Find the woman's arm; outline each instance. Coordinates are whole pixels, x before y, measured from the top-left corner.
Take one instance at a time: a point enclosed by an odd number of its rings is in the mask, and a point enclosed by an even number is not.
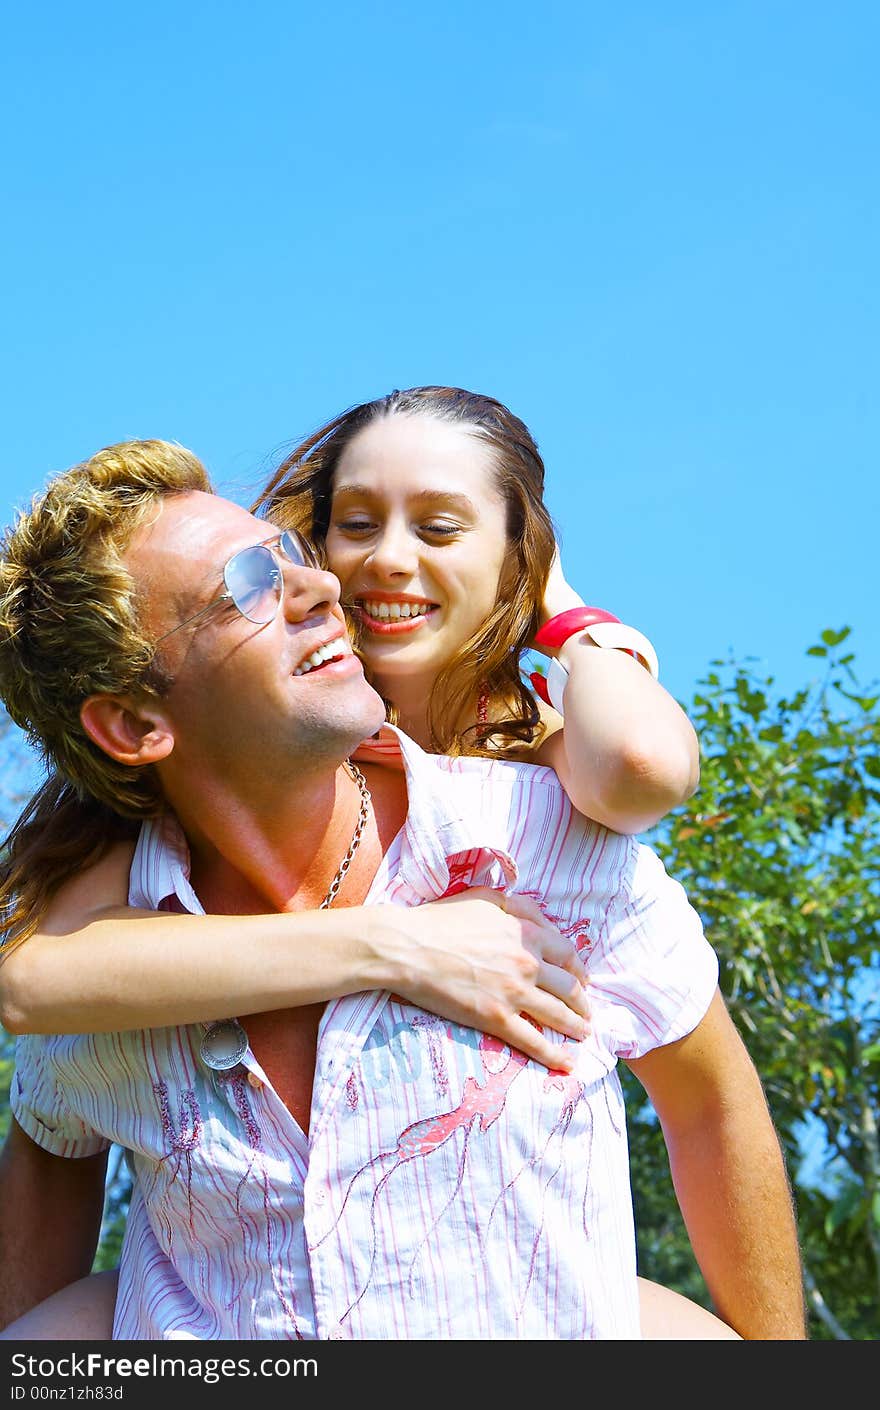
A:
[[[529,1020],[576,1038],[584,1037],[587,1005],[582,968],[571,947],[529,899],[476,888],[449,899],[409,909],[388,905],[251,916],[201,916],[136,910],[126,906],[131,847],[120,844],[89,870],[59,889],[35,934],[0,962],[0,1019],[9,1032],[77,1033],[184,1024],[299,1006],[367,989],[388,989],[440,1016],[490,1033],[544,1063],[559,1065],[568,1050],[551,1043]]]
[[[645,830],[692,795],[699,782],[699,743],[692,725],[677,702],[642,665],[624,651],[597,647],[578,632],[554,653],[570,675],[564,693],[565,722],[551,709],[543,713],[549,731],[534,757],[537,762],[553,767],[574,806],[583,814],[620,833],[631,834]],[[545,614],[548,619],[584,602],[565,581],[557,555],[545,593]]]

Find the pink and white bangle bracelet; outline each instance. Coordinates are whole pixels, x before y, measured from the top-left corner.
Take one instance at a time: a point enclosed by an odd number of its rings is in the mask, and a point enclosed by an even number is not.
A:
[[[593,607],[584,606],[571,609],[548,620],[535,636],[535,645],[557,651],[573,635],[582,634],[598,647],[623,650],[639,661],[655,679],[659,679],[659,665],[656,653],[648,638],[607,611]],[[537,694],[562,715],[562,699],[569,676],[565,667],[554,657],[550,662],[546,675],[535,672],[530,677],[530,681]]]

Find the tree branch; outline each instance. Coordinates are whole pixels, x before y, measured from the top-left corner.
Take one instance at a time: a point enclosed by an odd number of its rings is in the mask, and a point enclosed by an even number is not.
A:
[[[835,1340],[852,1340],[831,1312],[808,1267],[804,1263],[803,1274],[809,1300],[819,1318],[832,1331]]]

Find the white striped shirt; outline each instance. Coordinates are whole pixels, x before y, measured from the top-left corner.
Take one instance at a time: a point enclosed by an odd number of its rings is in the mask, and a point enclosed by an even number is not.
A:
[[[535,765],[430,756],[388,727],[356,757],[406,768],[410,810],[372,885],[367,901],[413,906],[474,883],[531,894],[577,949],[591,977],[593,1027],[571,1076],[549,1071],[483,1035],[430,1015],[384,992],[359,993],[327,1004],[320,1027],[308,1138],[279,1098],[252,1052],[228,1075],[211,1072],[199,1058],[201,1025],[109,1034],[20,1038],[11,1101],[16,1119],[38,1143],[57,1154],[83,1157],[116,1141],[131,1153],[134,1187],[122,1257],[114,1339],[574,1339],[639,1337],[634,1235],[623,1105],[615,1064],[688,1034],[703,1017],[717,985],[717,960],[683,891],[648,847],[583,819],[572,809],[553,771]],[[189,884],[187,846],[174,819],[144,824],[132,868],[130,898],[134,905],[203,910]]]

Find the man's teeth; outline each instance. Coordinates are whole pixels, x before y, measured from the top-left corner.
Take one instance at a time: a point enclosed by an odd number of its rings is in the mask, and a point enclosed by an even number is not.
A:
[[[363,601],[361,605],[366,614],[380,620],[393,620],[410,618],[425,614],[431,610],[432,604],[427,602],[419,603],[395,603]]]
[[[303,661],[293,674],[297,676],[307,673],[326,662],[330,660],[339,658],[346,654],[346,649],[344,644],[340,639],[319,648]]]

